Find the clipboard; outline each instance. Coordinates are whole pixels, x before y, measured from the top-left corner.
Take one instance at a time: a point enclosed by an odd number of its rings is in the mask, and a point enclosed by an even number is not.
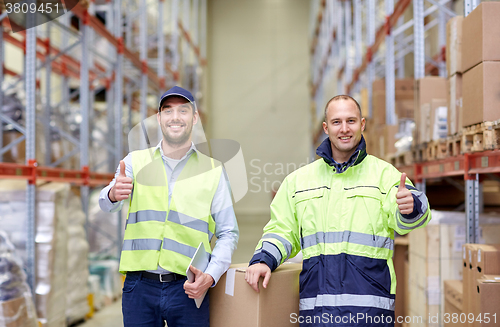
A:
[[[202,242],[201,241],[190,263],[187,268],[186,273],[187,278],[189,282],[194,282],[195,276],[189,268],[190,265],[204,272],[208,266],[209,262],[208,256],[206,251]],[[206,294],[208,290],[199,298],[194,299],[197,309],[200,307]]]

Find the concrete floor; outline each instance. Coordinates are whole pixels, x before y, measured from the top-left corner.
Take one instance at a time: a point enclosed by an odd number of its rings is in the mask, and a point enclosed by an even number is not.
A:
[[[256,245],[262,234],[262,229],[269,220],[269,216],[250,216],[238,215],[237,217],[240,231],[240,236],[237,249],[233,255],[232,262],[235,263],[248,263],[254,251]],[[100,327],[104,326],[109,327],[123,327],[121,308],[121,299],[97,312],[94,317],[79,325],[79,327]]]

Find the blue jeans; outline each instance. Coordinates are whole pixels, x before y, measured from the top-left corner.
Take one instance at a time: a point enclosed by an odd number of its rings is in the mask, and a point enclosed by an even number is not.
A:
[[[168,282],[161,282],[145,278],[140,274],[128,274],[124,283],[122,301],[122,307],[124,327],[164,327],[166,320],[168,327],[209,327],[209,299],[208,292],[199,310],[196,306],[194,300],[189,298],[182,287],[187,279]]]

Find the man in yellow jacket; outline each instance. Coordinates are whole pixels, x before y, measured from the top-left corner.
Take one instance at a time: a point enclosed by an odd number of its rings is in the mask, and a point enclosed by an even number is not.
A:
[[[259,279],[263,277],[263,288],[270,282],[271,272],[289,258],[302,251],[303,257],[303,269],[300,275],[300,312],[296,320],[303,326],[393,326],[395,321],[394,312],[396,281],[392,259],[395,231],[399,234],[405,234],[414,229],[425,226],[431,218],[429,205],[425,194],[417,190],[406,177],[390,164],[366,153],[366,146],[362,133],[365,127],[365,119],[361,117],[360,106],[352,97],[342,95],[331,98],[325,109],[324,131],[328,136],[315,152],[322,158],[286,176],[271,205],[271,218],[251,260],[245,276],[247,282],[258,292]]]
[[[190,92],[176,85],[163,94],[160,100],[157,116],[157,120],[162,132],[162,139],[156,147],[130,152],[120,163],[113,181],[101,191],[99,202],[102,210],[112,212],[120,210],[123,200],[131,197],[120,262],[120,271],[126,274],[123,290],[122,305],[124,327],[165,327],[165,322],[172,327],[205,327],[209,325],[209,299],[207,294],[198,310],[193,299],[200,298],[210,286],[214,286],[231,263],[231,256],[236,246],[239,234],[226,175],[220,163],[200,152],[192,141],[192,131],[199,118],[194,99]],[[204,246],[209,263],[204,272],[188,265],[200,242]],[[186,271],[189,267],[196,277],[193,283],[186,280]],[[210,243],[214,235],[217,239],[213,252]]]

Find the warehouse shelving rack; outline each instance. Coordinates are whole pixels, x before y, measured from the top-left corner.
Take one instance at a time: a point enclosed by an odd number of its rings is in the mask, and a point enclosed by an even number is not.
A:
[[[13,22],[9,21],[6,12],[0,14],[0,62],[5,69],[0,69],[0,104],[7,92],[15,90],[25,93],[25,124],[19,123],[0,112],[0,123],[8,124],[21,134],[17,139],[4,146],[3,133],[0,133],[0,178],[23,179],[27,181],[27,258],[26,267],[29,283],[32,289],[35,284],[35,210],[36,181],[68,182],[80,186],[82,206],[88,222],[88,212],[90,187],[106,185],[113,177],[115,168],[126,152],[123,139],[126,131],[132,129],[132,113],[136,106],[134,93],[139,91],[139,120],[146,119],[148,112],[148,97],[158,97],[166,88],[176,84],[189,84],[196,97],[201,99],[204,90],[202,74],[206,65],[206,24],[207,0],[112,0],[96,2],[92,0],[88,3],[80,2],[69,12],[50,22],[16,33],[12,32]],[[24,51],[24,65],[22,74],[4,67],[6,42]],[[96,114],[94,109],[96,94],[106,89],[106,110],[108,130],[102,130],[95,124]],[[55,132],[73,145],[73,149],[57,160],[51,161],[51,134]],[[20,164],[3,162],[3,154],[22,141],[26,141],[26,163]],[[75,97],[78,97],[77,124],[79,135],[73,135],[67,125]],[[101,162],[90,162],[89,158],[95,149],[105,149],[106,155]],[[119,212],[116,244],[119,252],[122,235],[121,216]],[[36,139],[35,128],[37,121],[43,126],[44,140]],[[44,158],[36,158],[35,148],[43,144],[47,150]],[[51,101],[54,90],[60,90],[62,100],[56,104]],[[157,43],[157,58],[150,58],[153,50],[147,43]],[[51,38],[56,30],[60,35],[60,45],[55,45]],[[53,85],[51,77],[55,74],[61,77],[61,85]],[[104,44],[107,49],[105,53],[96,48],[95,44]],[[72,28],[70,18],[78,19],[78,28]],[[68,161],[79,154],[79,165]],[[36,98],[41,92],[42,87],[45,91],[41,101]],[[95,133],[104,135],[104,141],[96,139]],[[39,75],[43,70],[46,78],[40,81]],[[202,119],[203,101],[198,106]],[[78,88],[69,93],[70,87],[77,84]],[[99,18],[106,15],[105,25]],[[157,20],[150,19],[153,10]],[[35,19],[29,13],[27,19]],[[189,67],[194,73],[189,76]],[[164,17],[167,11],[171,17]],[[168,30],[170,39],[166,40]],[[126,128],[121,127],[124,120]],[[170,57],[166,57],[167,49]]]
[[[324,89],[328,87],[327,75],[338,79],[337,93],[354,95],[359,92],[361,84],[367,88],[368,97],[369,117],[372,113],[372,82],[378,77],[384,77],[386,90],[386,123],[390,125],[396,124],[395,105],[395,78],[404,78],[404,59],[407,54],[413,53],[414,61],[414,78],[419,79],[432,72],[436,72],[443,77],[447,76],[445,61],[446,33],[446,23],[448,18],[457,15],[449,8],[450,0],[427,0],[429,5],[425,7],[425,0],[400,0],[395,3],[391,0],[380,1],[374,0],[365,0],[364,5],[361,0],[316,0],[312,2],[311,33],[311,97],[313,105],[314,144],[317,144],[323,132],[320,123],[322,115]],[[417,187],[425,192],[426,180],[454,176],[463,176],[465,181],[465,202],[467,222],[466,242],[473,243],[479,240],[479,216],[482,193],[479,184],[481,179],[485,176],[498,180],[500,171],[500,149],[480,152],[467,153],[449,158],[415,163],[410,166],[401,166],[397,168],[405,172],[417,183]],[[432,58],[425,55],[425,32],[438,24],[438,53]],[[479,4],[479,0],[464,0],[464,16],[466,16]],[[413,6],[413,18],[404,23],[402,15],[412,2]],[[434,16],[434,18],[425,23],[425,18]],[[410,30],[413,26],[413,33],[405,36]]]

